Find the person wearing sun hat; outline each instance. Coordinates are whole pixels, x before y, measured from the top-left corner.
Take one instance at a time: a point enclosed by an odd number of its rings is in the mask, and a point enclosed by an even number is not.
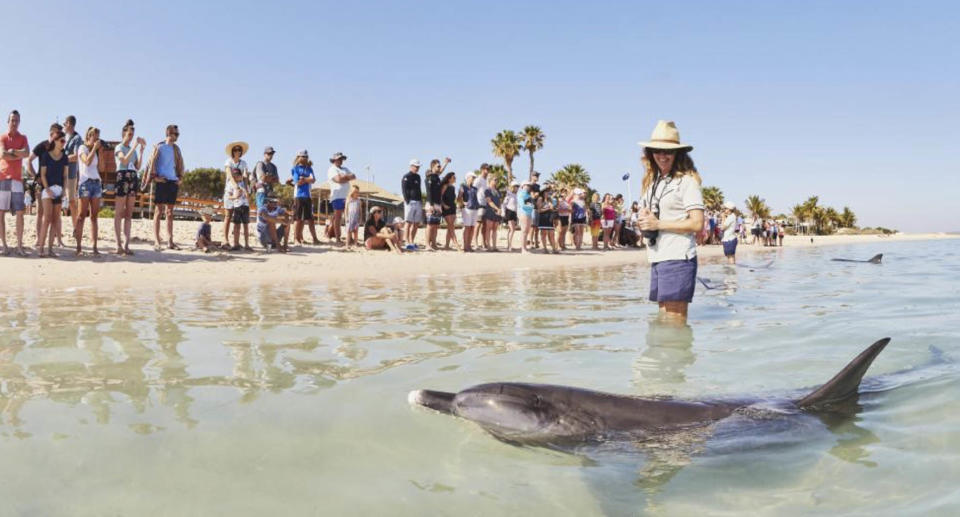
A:
[[[725,256],[729,264],[735,264],[735,256],[738,239],[736,207],[734,203],[727,201],[723,206],[724,219],[721,225],[722,232],[722,237],[721,241],[723,246]]]
[[[649,140],[638,144],[643,147],[642,163],[646,172],[642,181],[643,204],[638,217],[638,224],[647,243],[647,254],[651,267],[651,281],[649,299],[658,302],[661,315],[670,320],[685,323],[689,304],[692,300],[696,281],[697,261],[695,235],[702,229],[704,222],[704,209],[700,176],[689,154],[693,147],[681,142],[679,132],[674,122],[659,120]]]
[[[350,189],[350,181],[357,178],[343,163],[348,157],[341,152],[336,152],[329,160],[331,164],[327,173],[331,207],[334,212],[326,231],[326,235],[336,246],[341,246],[341,223]]]
[[[234,205],[239,204],[237,200],[229,196],[228,193],[233,192],[238,188],[234,184],[234,179],[238,173],[245,182],[249,175],[249,171],[246,163],[242,158],[249,149],[249,145],[245,142],[241,141],[236,141],[230,143],[225,146],[225,151],[228,157],[224,164],[225,179],[224,184],[223,202],[224,218],[224,247],[230,242],[229,233],[230,226],[233,218]]]

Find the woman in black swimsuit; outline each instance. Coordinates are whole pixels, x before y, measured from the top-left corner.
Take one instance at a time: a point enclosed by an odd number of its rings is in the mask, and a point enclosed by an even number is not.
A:
[[[455,233],[456,209],[456,177],[454,172],[449,172],[441,179],[441,191],[440,195],[441,205],[441,215],[446,223],[446,242],[443,249],[450,250],[450,242],[453,241],[458,251],[461,249]]]

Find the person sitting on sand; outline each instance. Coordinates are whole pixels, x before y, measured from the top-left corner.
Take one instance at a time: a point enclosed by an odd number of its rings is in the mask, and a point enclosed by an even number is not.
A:
[[[257,228],[260,243],[268,252],[272,248],[284,253],[289,251],[288,244],[290,216],[286,210],[279,205],[277,196],[271,194],[266,197],[266,205],[258,207]]]
[[[204,209],[201,213],[202,221],[203,221],[198,229],[196,236],[196,248],[203,251],[205,253],[209,253],[214,244],[212,240],[212,214],[210,210]]]
[[[386,226],[383,217],[383,210],[379,207],[373,207],[370,211],[370,216],[365,225],[364,231],[365,247],[369,250],[378,250],[389,249],[398,254],[402,253],[400,245],[399,233],[391,227]]]

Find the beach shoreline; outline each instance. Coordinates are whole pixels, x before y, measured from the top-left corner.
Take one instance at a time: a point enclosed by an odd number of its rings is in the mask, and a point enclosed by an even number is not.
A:
[[[175,221],[175,234],[182,251],[154,251],[152,244],[152,221],[135,220],[133,224],[133,257],[115,255],[113,219],[101,219],[100,224],[100,258],[91,257],[89,236],[85,236],[84,257],[74,257],[68,220],[64,227],[64,241],[68,248],[57,248],[58,258],[0,256],[0,268],[6,272],[6,286],[16,288],[97,288],[101,289],[205,287],[209,288],[250,287],[263,284],[306,286],[348,281],[389,280],[445,275],[490,274],[527,270],[621,266],[638,263],[646,264],[646,252],[640,249],[568,251],[558,255],[539,253],[478,252],[467,254],[451,251],[418,251],[400,256],[384,251],[348,250],[327,245],[292,246],[289,254],[265,253],[256,241],[255,225],[251,225],[251,243],[257,252],[207,253],[191,250],[198,222]],[[804,248],[851,244],[866,244],[960,238],[960,235],[941,233],[898,234],[888,235],[837,235],[811,236],[786,236],[783,248],[741,244],[737,256],[743,258],[787,248]],[[698,255],[708,263],[722,260],[722,247],[718,245],[698,247]],[[24,244],[32,247],[35,240],[32,216],[26,216]],[[14,244],[12,218],[7,217],[7,245]],[[213,239],[222,238],[222,226],[214,222]],[[422,246],[425,230],[418,231],[418,241]],[[445,231],[441,230],[438,241],[443,242]],[[502,242],[506,232],[500,231]]]

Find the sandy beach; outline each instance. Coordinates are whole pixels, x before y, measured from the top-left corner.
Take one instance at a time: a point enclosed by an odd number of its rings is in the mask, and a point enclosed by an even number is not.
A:
[[[68,248],[56,248],[59,258],[39,258],[33,255],[35,217],[25,216],[25,243],[31,255],[25,258],[16,256],[0,257],[0,267],[5,271],[6,285],[15,287],[108,288],[162,286],[240,286],[264,284],[296,285],[330,282],[476,273],[484,274],[528,269],[600,267],[646,262],[645,252],[640,249],[624,249],[605,252],[588,249],[557,254],[507,252],[491,253],[481,251],[470,254],[449,251],[405,253],[401,256],[383,251],[349,250],[328,245],[292,246],[289,254],[265,253],[256,241],[255,225],[251,225],[251,244],[257,252],[219,252],[206,254],[192,249],[198,221],[175,221],[175,238],[182,251],[153,251],[153,221],[133,220],[133,256],[116,256],[113,219],[102,219],[100,223],[99,258],[90,255],[89,221],[85,229],[84,256],[74,257],[71,223],[64,217],[64,242]],[[849,244],[960,238],[960,235],[937,233],[901,234],[887,236],[871,235],[848,235],[814,236],[787,236],[783,248]],[[745,258],[781,249],[741,244],[737,257]],[[708,261],[722,259],[722,246],[711,245],[698,248],[701,258]],[[13,217],[7,217],[7,243],[14,246]],[[214,239],[222,238],[222,227],[214,221]],[[421,228],[416,238],[422,246],[425,233]],[[500,231],[501,246],[505,247],[505,232]],[[440,230],[440,242],[446,231]]]

